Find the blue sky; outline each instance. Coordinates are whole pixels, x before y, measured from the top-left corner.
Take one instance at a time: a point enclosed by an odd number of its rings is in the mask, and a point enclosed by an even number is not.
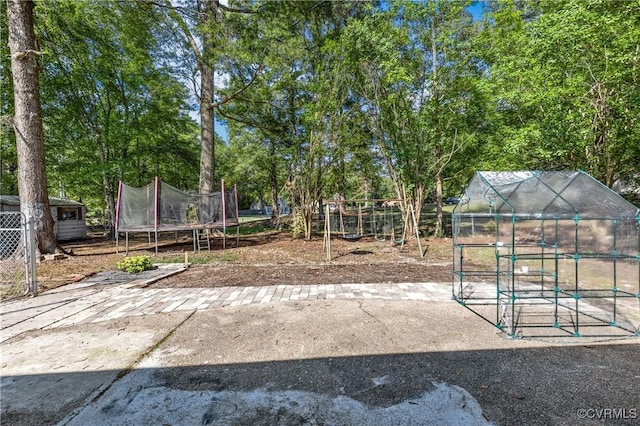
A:
[[[215,130],[216,134],[222,137],[222,139],[228,142],[228,133],[227,126],[223,123],[217,120],[215,120]]]
[[[472,15],[475,21],[476,20],[480,20],[482,17],[482,1],[475,1],[467,9]]]

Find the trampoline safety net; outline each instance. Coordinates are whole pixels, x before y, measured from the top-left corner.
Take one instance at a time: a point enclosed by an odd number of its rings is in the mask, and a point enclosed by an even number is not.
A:
[[[128,254],[129,233],[146,232],[155,236],[155,249],[158,253],[158,233],[164,231],[192,231],[194,243],[194,251],[200,250],[200,244],[204,235],[206,246],[210,249],[210,229],[222,229],[223,239],[223,248],[226,247],[226,228],[239,226],[237,196],[236,186],[226,191],[222,180],[220,191],[208,194],[187,193],[161,181],[156,177],[153,183],[141,188],[132,187],[120,182],[116,212],[116,252],[119,253],[119,233],[124,232],[126,241],[125,246]]]
[[[157,180],[142,188],[131,187],[121,182],[118,199],[116,231],[152,231],[179,230],[197,228],[217,228],[238,225],[238,218],[237,200],[235,188],[228,190],[224,190],[224,183],[221,191],[208,194],[198,194],[183,192],[161,181]]]

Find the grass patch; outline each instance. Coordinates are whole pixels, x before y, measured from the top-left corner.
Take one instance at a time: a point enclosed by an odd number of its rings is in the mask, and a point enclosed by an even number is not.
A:
[[[238,219],[240,223],[244,226],[245,225],[250,224],[253,222],[260,222],[271,219],[267,216],[263,215],[249,215],[245,216],[240,216]]]
[[[437,210],[436,205],[437,204],[425,204],[422,209],[421,211],[424,213],[430,213],[435,214]],[[451,215],[454,210],[456,206],[457,205],[449,205],[443,204],[442,207],[443,214],[447,215]]]
[[[233,253],[221,253],[220,255],[216,256],[216,261],[225,262],[235,262],[238,258],[237,254]]]
[[[446,257],[450,255],[452,251],[452,247],[447,245],[445,246],[433,245],[429,245],[429,243],[427,240],[428,249],[431,254],[438,257]]]
[[[238,255],[230,252],[223,252],[221,253],[203,253],[193,254],[189,253],[188,258],[188,262],[191,264],[205,264],[221,262],[227,263],[230,262],[234,262],[238,260]],[[184,254],[179,255],[172,255],[155,258],[156,263],[184,263],[185,259]]]
[[[248,236],[261,233],[273,231],[276,229],[272,225],[270,220],[261,220],[263,221],[258,221],[246,223],[241,225],[239,229],[239,234],[242,236]]]

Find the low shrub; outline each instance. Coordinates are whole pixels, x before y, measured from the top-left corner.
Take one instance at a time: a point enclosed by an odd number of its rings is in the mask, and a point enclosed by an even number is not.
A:
[[[304,238],[306,235],[306,226],[307,226],[305,217],[303,212],[304,211],[300,210],[294,215],[291,227],[292,238]]]
[[[153,266],[149,256],[146,256],[133,256],[124,258],[123,260],[116,263],[116,268],[119,270],[134,274],[136,273],[140,273],[146,270],[152,269]]]
[[[495,235],[497,227],[496,222],[492,220],[490,220],[484,225],[484,229],[487,234],[490,235]]]

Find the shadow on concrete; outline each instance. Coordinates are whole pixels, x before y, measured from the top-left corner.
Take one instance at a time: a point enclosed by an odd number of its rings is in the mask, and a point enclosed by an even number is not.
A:
[[[408,353],[229,364],[170,366],[175,360],[171,355],[152,355],[134,369],[24,375],[2,377],[2,424],[89,424],[226,424],[230,425],[375,424],[480,424],[488,420],[495,424],[549,425],[554,424],[638,424],[640,417],[640,352],[637,344],[597,344],[578,346],[570,345],[539,348]],[[19,391],[30,388],[34,391],[31,397]],[[212,345],[209,358],[213,359],[217,349]],[[449,393],[443,391],[443,382],[448,385]]]

